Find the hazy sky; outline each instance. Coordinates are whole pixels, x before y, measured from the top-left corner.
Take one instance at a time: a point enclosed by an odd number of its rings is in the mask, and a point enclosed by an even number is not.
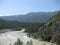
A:
[[[10,15],[21,14],[25,14],[31,12],[47,12],[56,11],[60,9],[60,0],[0,0],[0,16]]]

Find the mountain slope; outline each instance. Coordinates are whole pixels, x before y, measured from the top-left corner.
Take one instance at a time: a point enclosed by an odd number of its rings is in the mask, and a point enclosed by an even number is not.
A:
[[[52,17],[47,23],[38,30],[38,35],[41,36],[44,41],[48,41],[56,43],[60,45],[60,11]]]
[[[10,16],[0,17],[0,18],[8,20],[12,20],[22,22],[35,23],[42,23],[43,21],[43,23],[48,21],[54,14],[54,12],[33,12],[23,15]]]

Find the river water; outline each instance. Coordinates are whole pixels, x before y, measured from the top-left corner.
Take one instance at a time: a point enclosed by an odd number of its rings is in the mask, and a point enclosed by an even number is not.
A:
[[[9,45],[11,43],[13,45],[17,40],[18,39],[19,39],[24,42],[24,44],[31,39],[28,37],[27,38],[27,33],[24,33],[24,31],[25,29],[20,30],[22,31],[11,31],[3,33],[0,34],[0,45]]]

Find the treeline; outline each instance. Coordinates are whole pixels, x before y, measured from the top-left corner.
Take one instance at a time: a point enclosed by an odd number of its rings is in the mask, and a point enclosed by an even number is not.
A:
[[[25,32],[29,33],[33,34],[31,33],[36,33],[40,27],[44,25],[44,23],[40,24],[39,23],[35,23],[33,24],[29,24],[24,28],[26,29]]]
[[[0,29],[10,29],[17,30],[21,30],[21,28],[25,28],[26,30],[26,32],[31,33],[33,33],[37,31],[39,27],[40,28],[44,23],[40,24],[42,23],[26,23],[22,22],[12,21],[4,20],[0,19]]]

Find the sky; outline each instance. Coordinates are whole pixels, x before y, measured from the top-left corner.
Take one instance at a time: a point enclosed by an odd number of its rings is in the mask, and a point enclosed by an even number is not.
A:
[[[25,14],[31,12],[52,12],[60,10],[60,0],[0,0],[0,16],[8,16],[12,15]]]

